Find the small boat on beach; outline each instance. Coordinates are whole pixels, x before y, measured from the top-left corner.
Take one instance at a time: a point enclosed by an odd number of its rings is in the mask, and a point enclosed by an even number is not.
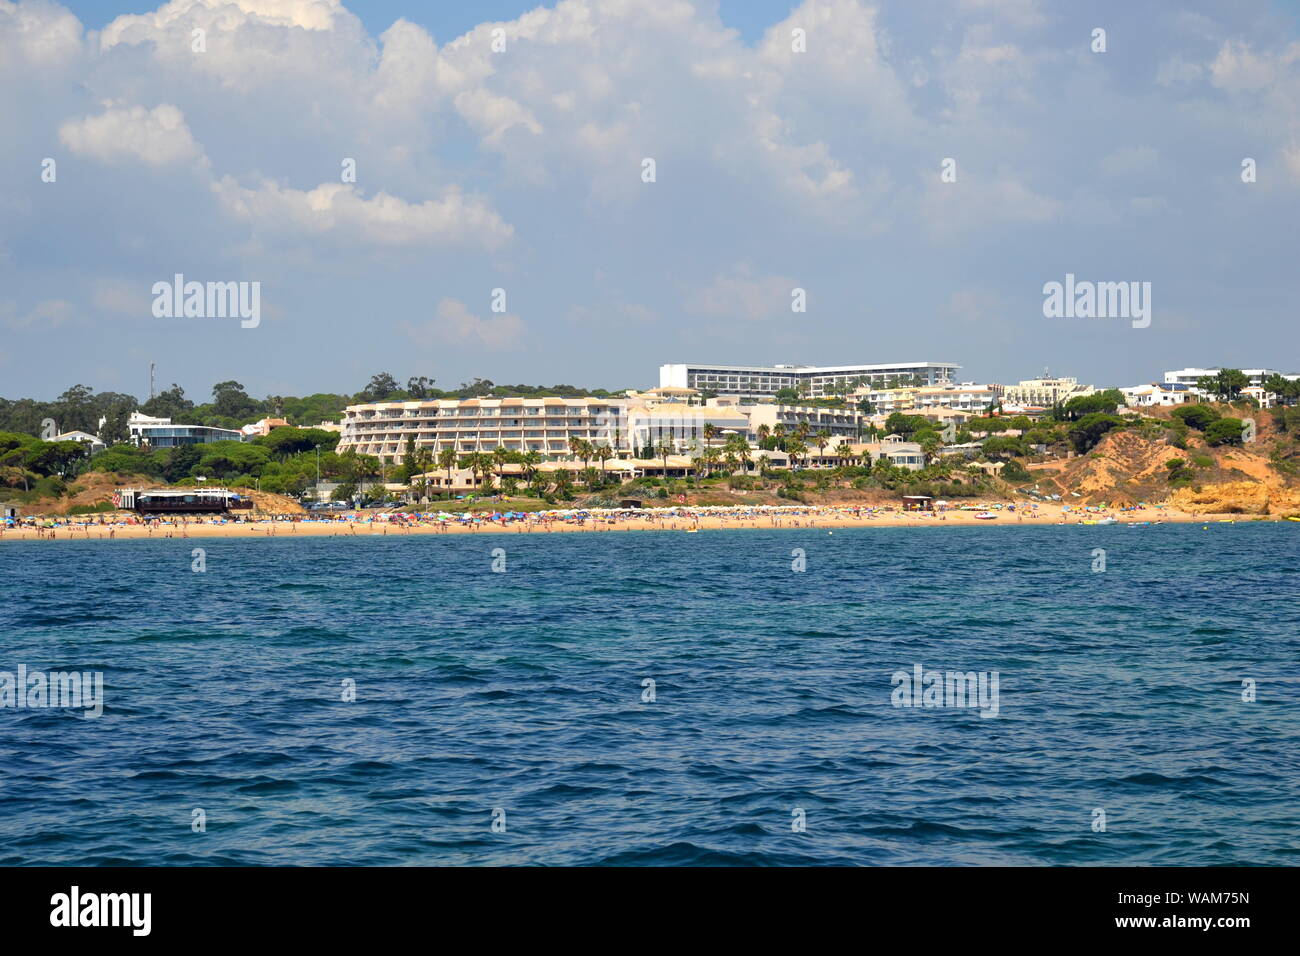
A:
[[[974,518],[981,520],[992,520],[996,519],[996,515],[986,511],[975,514]]]

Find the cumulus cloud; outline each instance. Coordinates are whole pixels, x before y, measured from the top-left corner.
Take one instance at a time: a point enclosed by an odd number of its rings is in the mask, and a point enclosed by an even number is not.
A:
[[[60,299],[49,299],[38,302],[29,310],[21,311],[13,301],[0,301],[0,324],[17,331],[38,328],[54,328],[64,325],[74,317],[77,307],[71,302]]]
[[[988,178],[960,174],[957,183],[941,183],[936,175],[929,180],[921,204],[922,218],[931,237],[937,240],[954,240],[994,225],[1017,224],[1045,224],[1060,217],[1066,205],[1062,201],[1036,192],[1026,184],[1008,174]]]
[[[518,316],[507,313],[478,317],[461,301],[445,297],[439,302],[433,319],[420,325],[403,322],[403,329],[410,339],[423,348],[430,348],[437,344],[477,346],[491,350],[515,349],[521,347],[525,326]]]
[[[799,285],[795,280],[779,275],[760,277],[753,276],[747,266],[739,266],[730,274],[719,274],[706,286],[688,295],[684,304],[685,310],[694,315],[713,318],[754,321],[770,318],[789,313],[792,301],[792,291]]]
[[[654,310],[642,305],[624,302],[616,302],[598,307],[582,306],[575,306],[569,310],[567,318],[573,323],[594,328],[608,328],[616,326],[641,325],[655,321],[658,317]]]
[[[18,3],[0,0],[0,70],[10,67],[17,70],[26,67],[50,68],[66,66],[83,53],[83,28],[77,17],[64,8],[52,4],[38,3]]]
[[[1247,44],[1239,40],[1231,39],[1225,42],[1209,68],[1214,85],[1235,92],[1255,91],[1267,88],[1277,83],[1291,66],[1300,60],[1300,43],[1293,43],[1276,55],[1262,55],[1257,53]]]
[[[65,122],[59,129],[60,142],[74,153],[112,164],[137,161],[154,168],[202,158],[202,151],[191,135],[182,112],[171,104],[161,104],[151,110],[142,106],[120,107],[109,104],[103,113]]]
[[[491,249],[505,245],[513,235],[513,229],[479,197],[469,196],[454,188],[446,190],[441,197],[414,204],[382,192],[367,200],[352,184],[326,183],[306,192],[266,180],[253,188],[244,187],[228,176],[213,184],[213,190],[226,213],[249,223],[260,233],[308,237],[324,236],[382,246],[396,246],[454,242]]]

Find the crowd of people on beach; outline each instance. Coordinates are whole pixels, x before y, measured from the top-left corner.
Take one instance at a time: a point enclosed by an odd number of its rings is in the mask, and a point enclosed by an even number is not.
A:
[[[232,532],[263,533],[270,536],[298,533],[367,534],[408,533],[413,530],[448,531],[513,530],[527,533],[566,530],[656,529],[690,530],[705,526],[778,528],[872,522],[909,523],[945,522],[953,515],[992,520],[1000,518],[1017,522],[1093,523],[1121,515],[1131,520],[1143,516],[1130,514],[1151,508],[1155,523],[1159,523],[1162,506],[1141,504],[1114,509],[1100,506],[1062,506],[1053,514],[1035,502],[985,504],[957,506],[944,502],[916,510],[892,505],[673,506],[661,508],[580,508],[539,511],[359,511],[323,514],[145,516],[125,513],[0,520],[0,537],[12,530],[35,529],[36,538],[114,538],[121,529],[132,529],[129,537],[185,537],[215,533],[216,528],[229,527]]]

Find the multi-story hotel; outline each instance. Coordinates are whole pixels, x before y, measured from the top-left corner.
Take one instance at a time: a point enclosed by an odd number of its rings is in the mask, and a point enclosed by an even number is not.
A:
[[[897,411],[912,413],[944,408],[972,412],[977,412],[986,409],[1001,399],[1005,387],[995,384],[986,385],[969,383],[958,385],[931,386],[882,389],[863,387],[854,391],[850,400],[856,401],[864,399],[870,402],[877,412],[890,413]]]
[[[834,408],[811,406],[764,403],[737,406],[749,421],[748,437],[753,441],[757,440],[759,427],[766,424],[770,431],[780,424],[787,433],[792,433],[802,425],[807,425],[811,436],[824,430],[836,437],[857,437],[866,424],[868,418],[853,407]]]
[[[805,423],[813,434],[825,430],[837,437],[857,436],[866,419],[857,409],[775,404],[740,404],[735,398],[721,398],[700,404],[698,393],[668,386],[615,399],[505,398],[387,402],[353,405],[345,409],[338,451],[372,455],[389,464],[403,460],[408,436],[413,436],[417,446],[437,453],[452,448],[459,455],[493,451],[498,447],[521,452],[535,451],[550,459],[571,457],[570,439],[582,438],[597,446],[608,445],[621,458],[665,443],[676,450],[692,452],[702,448],[709,431],[717,444],[733,433],[755,442],[762,424],[773,430],[778,424],[792,432]]]
[[[1020,381],[1017,385],[1007,385],[1003,394],[1003,399],[1008,405],[1039,406],[1046,407],[1059,403],[1063,404],[1072,398],[1091,395],[1096,391],[1092,385],[1080,385],[1076,378],[1046,378]]]
[[[491,451],[498,447],[521,452],[535,451],[547,457],[568,456],[570,439],[579,438],[620,451],[629,450],[626,400],[548,397],[386,402],[355,405],[346,407],[338,452],[352,451],[374,456],[385,462],[399,462],[404,455],[407,436],[414,435],[417,446],[438,452],[452,448],[459,454]]]
[[[1205,377],[1213,377],[1222,369],[1218,367],[1210,368],[1189,367],[1179,370],[1172,370],[1164,372],[1164,384],[1180,384],[1195,388],[1199,379]],[[1249,378],[1251,386],[1262,386],[1264,380],[1277,373],[1286,379],[1293,380],[1300,378],[1300,374],[1294,373],[1282,373],[1272,369],[1259,368],[1240,370]]]
[[[771,398],[781,389],[794,388],[813,398],[826,397],[837,391],[850,391],[861,383],[884,385],[893,380],[919,378],[923,385],[948,384],[961,366],[951,363],[913,362],[905,363],[827,367],[797,365],[743,366],[689,364],[667,364],[660,367],[660,387],[687,388],[754,399]]]

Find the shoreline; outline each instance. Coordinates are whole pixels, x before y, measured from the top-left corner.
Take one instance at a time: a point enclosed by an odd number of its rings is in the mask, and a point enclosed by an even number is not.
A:
[[[1279,522],[1282,516],[1230,514],[1197,515],[1164,507],[1150,506],[1131,511],[1069,512],[1060,505],[1015,511],[998,510],[992,519],[979,519],[974,511],[904,512],[894,509],[810,507],[783,512],[761,513],[742,508],[733,513],[687,510],[659,515],[614,515],[597,513],[509,519],[483,517],[476,520],[411,520],[382,515],[344,520],[265,518],[248,521],[207,521],[194,519],[68,524],[47,528],[23,526],[0,529],[0,541],[119,540],[210,538],[264,538],[324,536],[343,537],[398,535],[599,533],[629,531],[692,531],[743,529],[814,529],[831,531],[844,528],[882,527],[1065,526],[1098,527],[1134,525]],[[1114,519],[1114,524],[1097,525],[1100,519]]]

